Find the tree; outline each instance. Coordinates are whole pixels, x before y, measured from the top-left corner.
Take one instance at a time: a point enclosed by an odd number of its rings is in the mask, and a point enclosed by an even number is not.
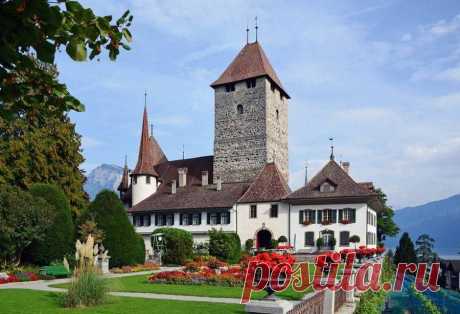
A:
[[[378,197],[383,206],[381,210],[377,212],[377,234],[378,242],[384,242],[386,235],[391,237],[396,236],[399,232],[399,227],[393,222],[394,211],[391,207],[387,205],[387,197],[385,193],[380,189],[376,189],[377,194],[378,192]]]
[[[222,229],[219,230],[213,229],[208,232],[209,236],[209,254],[227,262],[232,263],[238,262],[241,256],[241,243],[239,237],[236,233],[232,232],[228,233],[223,231]]]
[[[110,265],[114,267],[116,266],[131,265],[144,262],[145,258],[145,250],[142,238],[135,232],[134,228],[129,221],[126,211],[121,201],[115,193],[107,190],[103,190],[97,195],[95,199],[90,205],[87,212],[84,215],[84,220],[93,217],[98,227],[104,232],[105,238],[103,244],[109,251],[109,255],[111,256]]]
[[[85,243],[87,239],[90,234],[91,234],[93,238],[95,243],[101,244],[104,240],[105,236],[103,231],[97,227],[97,223],[95,222],[93,218],[87,220],[78,227],[78,232],[80,241]]]
[[[427,234],[421,234],[416,241],[416,245],[417,247],[415,252],[416,252],[418,262],[429,263],[433,262],[433,261],[436,256],[437,255],[433,252],[434,244],[435,240],[432,238]]]
[[[22,253],[32,242],[41,240],[45,237],[45,233],[47,229],[48,222],[54,218],[51,206],[42,198],[35,197],[28,192],[14,187],[2,186],[0,188],[0,258],[2,265],[7,265],[13,263],[18,265],[21,261]]]
[[[75,126],[65,114],[59,116],[47,117],[41,115],[39,110],[31,108],[28,112],[20,115],[13,120],[8,121],[0,118],[0,168],[0,184],[19,187],[27,190],[36,182],[48,183],[56,185],[63,190],[70,203],[73,212],[76,216],[81,209],[87,206],[87,196],[83,189],[83,185],[85,178],[79,167],[84,160],[80,148],[82,139],[75,131]]]
[[[399,244],[396,249],[394,257],[394,262],[396,265],[400,263],[416,263],[417,261],[416,253],[415,252],[414,245],[408,233],[404,232],[399,242]]]
[[[360,237],[357,235],[353,235],[349,238],[349,242],[351,243],[355,243],[354,244],[356,250],[356,244],[360,242]]]
[[[48,265],[52,262],[58,260],[62,260],[64,256],[69,254],[73,251],[74,239],[74,228],[71,215],[71,211],[69,202],[62,190],[55,185],[43,184],[33,184],[29,192],[34,196],[43,198],[51,205],[54,216],[52,220],[47,221],[47,229],[44,235],[43,239],[34,241],[25,251],[25,259],[29,262],[40,265]]]
[[[131,24],[133,18],[127,10],[114,24],[111,16],[96,16],[91,9],[83,7],[78,1],[60,0],[53,2],[45,0],[9,0],[0,2],[0,36],[1,40],[0,49],[0,115],[2,119],[10,120],[32,109],[38,110],[41,114],[46,116],[59,115],[70,110],[83,111],[84,107],[80,102],[68,92],[67,87],[46,71],[30,58],[30,54],[34,53],[39,61],[53,64],[56,52],[63,48],[72,59],[78,61],[83,61],[87,59],[89,50],[89,59],[92,59],[101,53],[103,48],[107,49],[111,60],[115,60],[120,51],[120,46],[129,51],[127,43],[131,41],[131,35],[128,28]]]
[[[288,242],[288,240],[286,236],[283,235],[279,237],[278,240],[279,243],[283,243]]]
[[[193,240],[191,232],[176,228],[164,227],[166,228],[159,228],[154,231],[154,235],[159,233],[163,234],[165,243],[165,251],[163,252],[162,259],[163,263],[167,264],[182,265],[184,264],[186,260],[192,258],[193,252]]]

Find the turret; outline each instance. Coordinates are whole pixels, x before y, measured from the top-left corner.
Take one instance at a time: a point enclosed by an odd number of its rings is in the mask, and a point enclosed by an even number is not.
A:
[[[154,148],[153,145],[154,139],[149,136],[149,126],[146,106],[143,115],[142,131],[140,143],[138,160],[135,168],[131,174],[132,198],[132,207],[149,196],[156,192],[159,180],[159,175],[155,169],[155,167],[161,160],[165,159],[164,155],[162,151]],[[162,157],[158,155],[163,155],[163,159]],[[159,148],[158,143],[156,146]]]

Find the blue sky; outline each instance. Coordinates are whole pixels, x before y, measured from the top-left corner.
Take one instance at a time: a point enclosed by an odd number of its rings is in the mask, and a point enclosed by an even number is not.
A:
[[[181,158],[183,143],[186,157],[213,154],[213,91],[208,85],[218,77],[244,44],[246,23],[253,24],[254,15],[259,17],[259,40],[283,84],[291,96],[289,118],[290,186],[296,190],[303,182],[305,161],[312,176],[327,160],[329,153],[328,137],[334,136],[337,160],[351,161],[351,174],[357,181],[372,181],[387,193],[391,204],[397,207],[418,204],[460,192],[460,1],[246,1],[198,1],[103,0],[83,2],[92,7],[97,14],[119,16],[128,8],[134,15],[132,50],[121,54],[116,63],[102,57],[100,61],[76,63],[63,54],[57,60],[61,78],[69,88],[86,106],[86,112],[70,114],[84,140],[85,170],[90,170],[102,163],[122,164],[124,155],[128,154],[129,167],[135,167],[144,99],[143,92],[147,89],[149,118],[154,124],[154,134],[170,160]]]

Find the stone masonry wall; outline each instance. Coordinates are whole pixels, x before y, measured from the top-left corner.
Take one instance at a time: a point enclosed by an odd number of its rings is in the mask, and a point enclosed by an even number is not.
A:
[[[214,181],[219,175],[224,182],[236,182],[247,181],[255,177],[267,162],[272,162],[274,155],[277,164],[283,174],[287,175],[288,170],[287,165],[287,99],[281,101],[278,91],[273,92],[270,87],[270,82],[264,77],[257,79],[255,88],[248,89],[244,81],[235,84],[235,91],[227,93],[224,85],[215,89],[215,128],[214,151]],[[237,109],[238,104],[243,106],[243,114],[239,113]],[[279,113],[277,120],[276,115],[277,108]]]

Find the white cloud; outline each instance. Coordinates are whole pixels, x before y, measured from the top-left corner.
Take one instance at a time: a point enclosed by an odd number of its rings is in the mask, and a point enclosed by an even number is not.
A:
[[[445,139],[438,143],[430,144],[413,144],[408,146],[406,150],[407,157],[412,159],[413,161],[426,162],[439,162],[451,158],[458,157],[460,154],[460,137],[452,137],[454,138]]]
[[[446,35],[450,33],[456,32],[460,27],[460,15],[458,15],[449,21],[443,20],[441,20],[432,25],[429,29],[430,33],[436,36],[441,36]]]

